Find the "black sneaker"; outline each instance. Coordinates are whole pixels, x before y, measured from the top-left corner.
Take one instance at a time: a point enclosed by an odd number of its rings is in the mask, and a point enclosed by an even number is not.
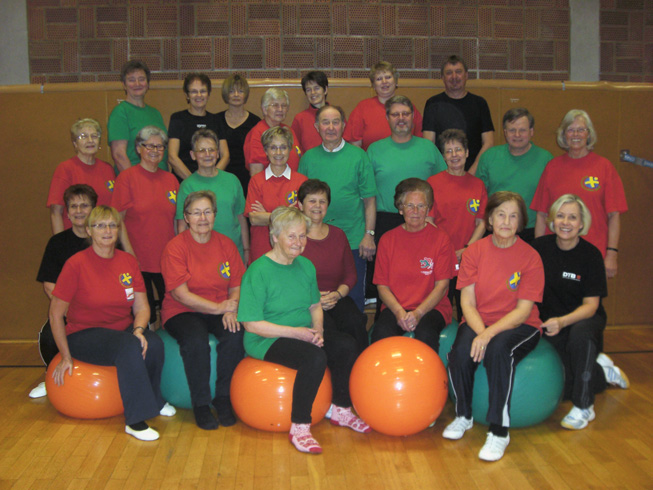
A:
[[[235,425],[237,420],[233,412],[232,406],[229,397],[221,397],[217,398],[213,401],[213,405],[216,409],[219,421],[223,426],[227,427]]]

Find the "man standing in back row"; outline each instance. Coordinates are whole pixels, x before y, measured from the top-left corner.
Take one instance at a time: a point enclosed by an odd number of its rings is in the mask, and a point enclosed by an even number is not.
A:
[[[503,127],[506,144],[491,148],[480,157],[476,176],[484,182],[488,196],[498,191],[510,191],[519,193],[525,201],[527,206],[528,222],[526,226],[518,235],[529,244],[534,238],[534,228],[536,220],[536,212],[529,208],[541,176],[548,162],[553,158],[550,152],[531,143],[534,132],[534,118],[526,108],[514,108],[507,111],[503,117]]]
[[[441,70],[441,75],[445,87],[445,91],[427,100],[424,111],[423,124],[423,137],[436,144],[437,137],[447,129],[459,129],[464,131],[468,137],[469,155],[464,169],[473,175],[476,171],[480,155],[494,145],[494,129],[488,105],[484,98],[466,91],[466,85],[468,74],[467,66],[462,58],[452,54],[444,63]]]

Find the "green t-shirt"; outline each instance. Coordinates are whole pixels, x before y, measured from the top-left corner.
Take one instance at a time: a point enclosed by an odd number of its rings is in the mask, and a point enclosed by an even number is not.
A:
[[[533,144],[528,152],[519,156],[514,156],[509,152],[508,145],[504,144],[490,148],[481,155],[477,171],[475,175],[483,181],[489,196],[498,191],[510,191],[519,193],[525,201],[528,213],[528,221],[527,228],[534,228],[536,220],[536,212],[529,208],[542,173],[548,162],[553,158],[550,152]]]
[[[264,255],[252,263],[242,278],[238,314],[238,322],[266,321],[279,325],[294,327],[311,327],[312,319],[309,307],[320,302],[320,293],[318,289],[315,268],[309,259],[299,255],[290,265],[282,265]],[[264,337],[246,331],[244,335],[244,346],[247,354],[258,359],[263,359],[268,349],[278,339]]]
[[[367,155],[363,149],[345,142],[344,148],[336,152],[327,152],[321,144],[308,151],[302,156],[299,166],[299,172],[310,179],[318,179],[327,183],[331,190],[331,201],[324,221],[343,230],[352,249],[358,249],[359,245],[365,234],[365,215],[363,198],[375,197],[377,191],[373,171]]]
[[[424,180],[446,169],[445,161],[439,151],[434,144],[423,138],[413,136],[408,143],[395,143],[390,136],[370,145],[367,151],[374,171],[377,189],[377,211],[394,213],[398,212],[394,204],[395,187],[403,180],[409,178],[419,178]]]
[[[138,133],[143,127],[151,125],[155,126],[163,130],[167,135],[167,129],[160,112],[156,109],[150,106],[138,107],[126,101],[121,101],[112,111],[109,117],[107,126],[108,132],[108,142],[123,140],[127,140],[127,155],[132,165],[138,165],[141,159],[135,148],[135,140]],[[168,171],[168,154],[166,149],[158,168]],[[120,172],[116,166],[116,175]]]
[[[177,206],[175,219],[183,219],[183,208],[186,197],[193,192],[207,190],[211,191],[216,195],[217,211],[213,228],[214,230],[227,236],[235,243],[244,261],[244,254],[241,225],[237,217],[245,212],[245,199],[238,177],[228,172],[220,170],[215,177],[204,177],[195,172],[181,183],[177,197]]]

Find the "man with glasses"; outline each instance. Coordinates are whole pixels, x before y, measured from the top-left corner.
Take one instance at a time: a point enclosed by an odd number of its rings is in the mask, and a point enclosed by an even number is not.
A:
[[[387,118],[391,131],[391,136],[375,142],[370,145],[367,151],[374,172],[377,189],[377,212],[375,233],[374,238],[377,245],[380,238],[385,232],[403,224],[404,220],[395,206],[394,199],[396,186],[402,181],[408,178],[417,178],[426,180],[431,176],[446,169],[446,165],[442,156],[437,147],[425,139],[412,134],[414,123],[414,105],[407,96],[395,95],[386,101],[385,105]],[[368,266],[368,277],[374,276]],[[370,297],[372,290],[366,296]]]
[[[553,158],[550,152],[533,144],[531,140],[534,133],[534,118],[526,108],[514,108],[507,111],[503,117],[503,127],[506,144],[491,148],[481,155],[476,175],[484,182],[489,196],[498,191],[510,191],[519,193],[527,204],[528,222],[527,227],[518,234],[524,240],[529,243],[534,239],[534,230],[536,219],[536,212],[529,208],[541,175],[548,162]]]

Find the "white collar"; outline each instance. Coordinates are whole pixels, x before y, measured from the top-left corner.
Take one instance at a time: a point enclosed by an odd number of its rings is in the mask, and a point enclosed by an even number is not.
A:
[[[291,178],[291,171],[290,167],[286,164],[286,167],[283,173],[279,176],[277,177],[284,177],[288,179],[289,181]],[[268,165],[265,170],[265,179],[268,180],[272,177],[276,177],[273,173],[271,169],[271,165]]]
[[[341,142],[337,147],[332,150],[327,149],[324,145],[323,143],[322,145],[323,149],[327,152],[332,153],[338,152],[344,148],[346,142],[345,141],[343,137],[341,140]]]

